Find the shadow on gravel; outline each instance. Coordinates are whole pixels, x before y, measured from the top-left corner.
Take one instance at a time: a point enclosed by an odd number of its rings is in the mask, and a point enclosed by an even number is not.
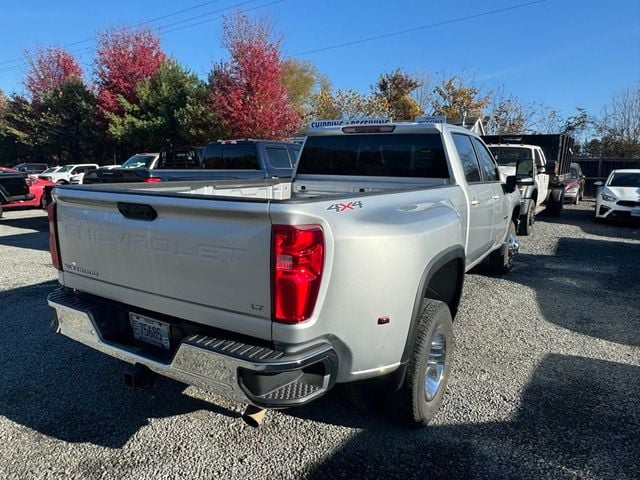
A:
[[[518,256],[518,268],[509,276],[509,280],[525,285],[535,290],[538,305],[545,320],[565,328],[590,336],[626,345],[640,346],[640,295],[638,291],[638,269],[640,265],[640,244],[573,238],[560,238],[554,256],[522,254]]]
[[[237,417],[237,413],[182,394],[185,386],[160,377],[152,390],[139,391],[126,388],[121,377],[125,364],[52,332],[49,327],[51,316],[46,300],[47,294],[58,286],[57,282],[48,282],[0,292],[0,321],[3,333],[0,337],[0,415],[43,434],[69,442],[87,442],[113,448],[122,447],[151,418],[160,418],[202,410]]]
[[[30,232],[21,234],[0,236],[0,245],[32,250],[49,251],[48,233],[40,232]]]
[[[640,445],[637,441],[640,420],[637,414],[640,395],[639,367],[579,357],[555,355],[547,355],[537,367],[529,384],[523,394],[519,412],[512,421],[438,426],[412,430],[388,424],[376,416],[353,415],[331,399],[290,412],[297,416],[322,422],[359,427],[364,430],[306,474],[306,479],[347,478],[351,480],[369,478],[428,479],[481,478],[640,478]]]
[[[542,223],[557,224],[569,224],[578,226],[585,233],[598,236],[611,237],[640,240],[640,220],[608,220],[603,223],[596,223],[594,219],[595,206],[595,202],[590,202],[591,206],[589,209],[569,207],[565,206],[560,217],[554,217],[545,215],[537,216],[535,220]],[[535,236],[535,225],[533,234]]]
[[[10,218],[5,217],[0,220],[0,225],[23,229],[36,230],[40,232],[48,232],[48,219],[46,215],[32,217]]]
[[[48,221],[46,216],[41,216],[37,217],[15,218],[3,218],[0,222],[0,226],[4,226],[27,230],[35,230],[35,232],[16,233],[11,235],[4,235],[0,236],[0,245],[35,250],[48,251],[49,247],[48,242]]]

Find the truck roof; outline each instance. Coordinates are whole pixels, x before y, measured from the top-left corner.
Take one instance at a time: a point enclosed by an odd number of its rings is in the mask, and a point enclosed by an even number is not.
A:
[[[398,134],[405,133],[409,134],[442,132],[446,130],[468,134],[472,132],[465,128],[444,123],[395,122],[379,123],[366,123],[367,121],[363,119],[362,123],[347,123],[335,125],[329,124],[335,121],[326,121],[327,125],[323,125],[324,121],[313,122],[311,127],[307,135],[312,136],[337,135],[362,134],[382,133],[389,134]],[[313,126],[314,123],[319,125]]]

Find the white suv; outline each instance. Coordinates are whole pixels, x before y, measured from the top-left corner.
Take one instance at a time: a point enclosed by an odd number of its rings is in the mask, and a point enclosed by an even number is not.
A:
[[[82,174],[90,170],[96,169],[100,166],[96,164],[69,164],[71,165],[66,165],[54,172],[44,175],[39,175],[39,178],[61,184],[69,184],[71,181],[71,177],[75,175]]]

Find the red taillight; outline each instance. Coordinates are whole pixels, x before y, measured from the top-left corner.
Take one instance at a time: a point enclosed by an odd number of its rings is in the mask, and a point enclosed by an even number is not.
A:
[[[161,178],[157,177],[149,177],[144,179],[144,182],[151,183],[156,183],[161,182]]]
[[[322,229],[318,226],[312,225],[293,226],[289,225],[272,225],[272,315],[274,321],[285,323],[298,323],[308,319],[313,312],[317,298],[321,281],[324,261],[324,237]]]
[[[59,251],[57,224],[57,219],[56,202],[52,201],[47,207],[49,227],[49,247],[51,256],[52,264],[57,270],[62,270],[62,264]]]

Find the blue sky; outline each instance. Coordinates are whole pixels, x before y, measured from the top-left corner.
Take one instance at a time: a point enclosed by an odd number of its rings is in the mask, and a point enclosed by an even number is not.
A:
[[[640,80],[640,0],[545,0],[442,1],[414,0],[316,0],[185,0],[181,2],[157,0],[111,0],[107,2],[30,0],[11,2],[3,0],[0,35],[0,88],[6,93],[21,92],[24,63],[20,59],[24,51],[42,45],[59,45],[76,52],[86,71],[90,71],[93,52],[91,39],[97,31],[124,24],[133,25],[155,19],[149,26],[159,29],[165,51],[204,78],[213,64],[225,58],[225,52],[221,47],[221,16],[241,7],[251,15],[267,15],[281,35],[283,55],[311,61],[332,81],[334,88],[350,88],[366,93],[381,73],[399,68],[411,73],[428,72],[436,82],[448,76],[464,73],[471,76],[487,91],[501,88],[527,102],[540,102],[569,116],[579,105],[597,116],[614,93]]]

